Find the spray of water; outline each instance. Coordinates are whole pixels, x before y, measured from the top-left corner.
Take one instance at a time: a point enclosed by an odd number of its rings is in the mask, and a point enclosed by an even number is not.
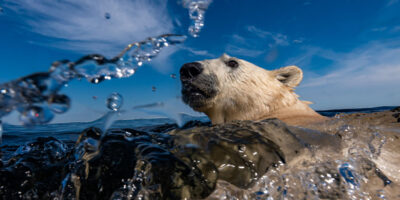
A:
[[[190,18],[193,21],[188,29],[189,34],[193,37],[198,37],[201,30],[204,26],[204,19],[205,13],[212,0],[183,0],[183,6],[188,9]]]
[[[17,110],[20,114],[20,119],[23,124],[28,126],[47,123],[53,118],[55,113],[64,113],[69,109],[70,103],[69,97],[58,92],[72,80],[85,78],[92,83],[97,84],[105,80],[110,80],[114,78],[124,78],[132,76],[137,68],[141,66],[145,62],[150,61],[159,54],[164,47],[183,43],[187,36],[170,34],[167,34],[156,37],[152,37],[140,42],[130,44],[117,56],[111,59],[108,59],[101,55],[97,54],[87,55],[74,62],[65,60],[54,62],[48,72],[35,73],[4,84],[0,84],[0,117],[4,116],[12,111]]]
[[[54,114],[64,113],[69,110],[70,104],[70,100],[68,96],[58,93],[64,87],[72,80],[85,78],[90,82],[95,84],[115,78],[124,78],[132,76],[138,67],[142,66],[143,62],[148,62],[159,54],[160,51],[165,47],[182,43],[186,40],[186,36],[173,34],[165,34],[157,37],[151,37],[143,41],[129,44],[121,53],[112,59],[108,59],[101,55],[97,54],[87,55],[74,62],[67,60],[55,61],[48,72],[35,73],[6,83],[0,84],[0,145],[3,132],[1,118],[15,110],[20,113],[19,119],[23,125],[29,126],[48,123],[54,118]],[[190,19],[193,21],[188,29],[189,34],[193,37],[198,37],[201,30],[204,26],[204,17],[206,10],[213,0],[183,0],[183,6],[188,9]],[[112,98],[106,106],[113,110],[118,110],[122,103],[122,98]],[[111,19],[111,14],[106,12],[104,18]],[[175,79],[176,75],[172,73],[171,78]],[[4,10],[0,6],[0,15]],[[157,91],[153,85],[152,91]]]
[[[102,55],[96,54],[87,55],[74,62],[67,60],[55,61],[48,72],[35,73],[7,83],[0,84],[0,118],[15,110],[20,113],[20,119],[23,124],[28,126],[47,123],[53,119],[55,113],[64,113],[70,108],[70,100],[68,96],[59,94],[59,91],[72,80],[77,79],[85,78],[90,82],[95,84],[115,78],[124,78],[132,76],[137,68],[142,66],[143,62],[149,61],[158,55],[161,49],[168,46],[183,43],[187,36],[172,34],[166,34],[155,37],[151,37],[143,41],[130,44],[117,56],[109,60]],[[212,0],[183,0],[183,6],[188,9],[190,18],[193,21],[189,28],[189,34],[194,37],[198,37],[199,33],[204,25],[204,14]],[[109,18],[111,15],[107,12],[104,17]],[[0,11],[4,10],[0,6]],[[152,91],[156,91],[155,86]]]

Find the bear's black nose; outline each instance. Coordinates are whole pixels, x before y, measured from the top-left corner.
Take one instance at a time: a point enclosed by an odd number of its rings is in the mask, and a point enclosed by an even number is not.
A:
[[[180,77],[182,81],[189,80],[193,78],[194,78],[200,74],[203,70],[202,64],[197,62],[193,62],[191,63],[187,63],[182,66],[180,70]]]

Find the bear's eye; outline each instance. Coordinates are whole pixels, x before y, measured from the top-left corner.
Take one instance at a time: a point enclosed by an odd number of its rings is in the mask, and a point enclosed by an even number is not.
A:
[[[236,61],[234,60],[230,60],[226,62],[226,65],[232,68],[237,68],[239,65],[240,64]]]

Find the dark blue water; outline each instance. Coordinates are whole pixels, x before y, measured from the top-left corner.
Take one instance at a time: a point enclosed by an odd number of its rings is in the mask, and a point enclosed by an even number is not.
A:
[[[150,199],[180,199],[186,189],[190,187],[190,196],[197,199],[205,198],[214,190],[216,181],[214,174],[217,169],[210,159],[208,154],[190,143],[179,141],[179,137],[175,138],[166,132],[179,128],[183,129],[199,126],[208,126],[211,122],[205,117],[196,117],[183,115],[181,119],[184,125],[180,127],[171,119],[166,118],[123,120],[115,121],[105,132],[108,114],[94,122],[78,123],[50,124],[31,127],[4,124],[3,143],[0,147],[0,199],[74,199],[80,195],[79,199],[131,199],[127,196],[139,197],[143,186],[145,191],[154,191],[148,194]],[[326,116],[333,116],[339,113],[350,113],[359,112],[368,113],[393,109],[396,107],[379,107],[377,108],[332,110],[318,112]],[[340,175],[344,177],[346,181],[356,186],[353,173],[348,167],[339,168]],[[153,187],[161,185],[162,190]],[[225,153],[230,152],[227,145]],[[202,139],[213,141],[208,137]]]
[[[82,122],[64,123],[40,125],[29,127],[14,125],[4,124],[3,142],[0,147],[4,150],[5,149],[12,150],[25,143],[33,140],[38,137],[49,137],[51,136],[67,143],[74,143],[83,129],[90,127],[97,127],[101,128],[104,127],[104,118],[101,118],[92,122]],[[145,131],[155,127],[168,124],[171,125],[176,124],[174,120],[166,118],[156,118],[152,119],[146,119],[124,120],[115,121],[110,128],[127,128],[140,129]],[[326,110],[316,111],[321,114],[328,117],[332,117],[340,113],[357,113],[355,112],[368,113],[377,112],[394,109],[394,106],[381,106],[383,107],[365,108],[344,109]],[[185,115],[183,117],[183,121],[186,122],[193,120],[199,120],[204,122],[208,121],[208,117],[196,117]]]
[[[74,144],[83,130],[89,127],[97,127],[103,130],[106,116],[92,122],[83,122],[61,123],[40,125],[29,127],[18,125],[3,124],[3,141],[0,147],[0,157],[1,153],[4,155],[14,152],[18,147],[39,137],[53,137],[68,144]],[[167,118],[154,118],[152,119],[119,120],[114,122],[109,129],[122,128],[128,128],[137,130],[148,131],[154,128],[168,126],[172,128],[177,128],[178,126],[174,120]],[[207,117],[198,117],[183,115],[182,118],[183,123],[195,120],[205,122],[209,121]]]
[[[396,106],[380,106],[382,107],[365,108],[361,108],[343,109],[326,110],[322,110],[316,111],[322,115],[329,117],[332,117],[336,115],[336,114],[343,113],[349,114],[352,113],[368,113],[379,112],[389,110],[396,108]]]
[[[9,146],[17,146],[30,141],[37,137],[47,137],[51,136],[63,141],[76,141],[77,138],[82,130],[89,127],[97,127],[102,128],[105,119],[101,118],[92,122],[82,122],[64,123],[41,125],[30,127],[15,125],[4,124],[3,143],[0,147]],[[110,128],[131,128],[136,129],[140,128],[144,130],[154,127],[167,124],[175,124],[174,120],[166,118],[155,118],[153,119],[120,120],[113,123]],[[321,114],[328,117],[332,117],[340,113],[368,113],[377,112],[394,109],[396,106],[381,106],[383,107],[365,108],[344,109],[326,110],[316,111]],[[182,120],[186,122],[193,120],[208,121],[207,117],[195,117],[185,115]]]

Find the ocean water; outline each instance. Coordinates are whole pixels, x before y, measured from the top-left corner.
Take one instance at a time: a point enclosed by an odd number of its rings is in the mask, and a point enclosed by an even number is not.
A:
[[[319,199],[400,199],[400,175],[398,148],[400,129],[396,127],[368,124],[342,118],[340,113],[372,113],[391,110],[396,107],[362,108],[318,111],[334,120],[313,128],[289,127],[276,120],[234,122],[227,125],[212,126],[207,118],[181,115],[177,118],[157,118],[113,121],[113,116],[118,113],[126,100],[119,93],[111,93],[105,101],[109,112],[94,122],[83,122],[50,124],[55,115],[69,112],[73,99],[60,92],[73,80],[86,80],[91,84],[131,77],[145,62],[150,62],[166,48],[184,43],[188,37],[198,38],[205,23],[205,14],[212,0],[183,0],[178,3],[188,11],[190,24],[181,35],[170,33],[157,36],[151,35],[147,39],[128,44],[115,57],[107,58],[101,54],[89,54],[74,60],[61,60],[53,62],[48,71],[31,74],[0,84],[0,136],[2,140],[0,147],[0,199],[122,199]],[[13,112],[18,112],[21,125],[1,124],[1,118]],[[113,19],[113,13],[106,12],[103,17],[107,20]],[[399,111],[393,111],[393,115],[399,116]],[[0,6],[0,16],[5,10]],[[171,78],[175,79],[176,75],[171,73]],[[143,107],[159,106],[151,104]],[[152,85],[153,92],[158,90]]]
[[[323,152],[330,154],[323,144],[325,140],[330,140],[326,146],[334,145],[336,139],[331,136],[323,136],[310,130],[305,133],[317,138],[318,145],[314,145],[306,139],[300,143],[309,143],[307,148],[311,148],[313,162],[306,164],[299,168],[290,166],[290,161],[281,160],[274,163],[268,149],[281,144],[258,144],[250,138],[262,139],[264,136],[241,136],[242,132],[248,130],[245,123],[229,128],[212,126],[206,117],[195,117],[183,115],[184,126],[178,126],[174,119],[162,118],[126,120],[116,121],[104,131],[106,116],[95,121],[84,123],[69,123],[37,125],[30,128],[20,126],[4,124],[3,143],[0,147],[1,160],[0,165],[0,198],[5,199],[200,199],[211,199],[396,199],[400,194],[396,193],[398,188],[387,175],[387,169],[384,174],[371,161],[379,157],[382,148],[391,137],[364,127],[356,127],[339,122],[340,126],[323,125],[328,129],[341,137],[341,144],[347,145],[349,155],[342,157],[319,155]],[[321,111],[325,116],[334,116],[338,114],[359,112],[370,113],[394,109],[395,107],[374,108]],[[261,162],[267,162],[272,166],[260,174]],[[234,176],[226,175],[226,168],[238,168]],[[367,183],[378,179],[377,188],[371,189]],[[200,128],[199,134],[191,137],[190,129]],[[272,134],[285,134],[276,129]],[[258,129],[250,134],[262,134]],[[190,130],[180,135],[175,132]],[[202,141],[206,141],[206,146],[202,146]],[[213,147],[217,143],[218,148]]]
[[[75,142],[78,137],[83,130],[89,127],[103,127],[105,118],[101,118],[92,122],[81,122],[50,124],[46,124],[33,126],[28,128],[24,126],[18,125],[3,124],[3,142],[2,147],[7,146],[18,146],[33,140],[37,137],[53,137],[66,142]],[[120,120],[113,123],[110,128],[149,128],[167,124],[178,126],[174,119],[164,118],[154,118],[152,119]],[[392,106],[382,106],[384,107],[365,108],[345,109],[341,109],[317,111],[320,114],[328,117],[332,117],[338,114],[343,113],[347,114],[354,113],[370,113],[384,111],[396,108]],[[196,120],[204,122],[209,121],[207,117],[196,117],[184,115],[182,120],[185,122]]]
[[[92,122],[77,122],[67,123],[49,124],[39,125],[28,127],[17,125],[3,124],[3,142],[1,146],[18,146],[33,140],[38,137],[54,137],[57,139],[64,141],[68,143],[74,143],[77,139],[81,132],[85,129],[89,127],[97,127],[101,128],[104,127],[104,123],[105,118],[101,118]],[[150,128],[150,129],[158,126],[167,124],[178,127],[174,119],[164,118],[153,118],[151,119],[120,120],[111,123],[110,129],[121,128],[143,129]],[[196,120],[205,122],[209,121],[207,117],[196,117],[184,115],[183,119],[184,123],[185,121]]]

